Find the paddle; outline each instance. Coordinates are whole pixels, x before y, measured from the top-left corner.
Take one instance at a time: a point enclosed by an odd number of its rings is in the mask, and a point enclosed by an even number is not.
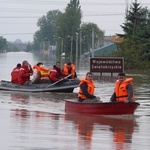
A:
[[[73,74],[69,74],[69,75],[57,81],[50,85],[44,88],[48,88],[64,80],[65,79],[66,79],[72,75]]]

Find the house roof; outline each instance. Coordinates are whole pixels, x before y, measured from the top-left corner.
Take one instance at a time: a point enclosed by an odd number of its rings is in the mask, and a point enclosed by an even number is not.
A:
[[[106,56],[112,52],[113,51],[117,51],[117,45],[113,43],[96,49],[94,51],[94,56],[98,56],[103,55],[101,56]],[[85,56],[90,56],[92,54],[92,50],[89,54],[89,52],[84,53]]]

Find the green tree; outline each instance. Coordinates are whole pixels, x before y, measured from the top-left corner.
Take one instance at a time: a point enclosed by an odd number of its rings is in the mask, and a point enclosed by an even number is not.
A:
[[[123,35],[124,37],[124,42],[121,44],[119,44],[119,56],[123,56],[125,59],[125,66],[128,68],[140,68],[144,66],[149,66],[150,54],[150,25],[149,27],[150,21],[150,14],[149,10],[145,7],[146,8],[142,8],[140,4],[135,1],[130,7],[130,9],[126,17],[126,22],[122,25],[121,26],[123,29],[125,34]]]
[[[33,49],[35,52],[38,51],[42,50],[43,46],[42,48],[43,40],[43,38],[42,34],[40,30],[39,30],[35,32],[34,36],[33,45]]]
[[[91,51],[89,50],[92,49],[92,38],[94,38],[94,49],[99,47],[102,46],[103,41],[104,37],[104,33],[103,31],[99,29],[97,25],[93,23],[84,23],[81,25],[81,29],[80,29],[82,34],[80,35],[82,35],[81,38],[81,42],[82,46],[81,44],[82,49],[81,54],[85,52]],[[94,37],[92,37],[92,29],[94,32]]]
[[[7,47],[7,52],[19,52],[20,50],[20,49],[17,44],[16,44],[12,42],[8,42]]]
[[[70,0],[70,2],[67,6],[64,13],[59,14],[56,23],[56,35],[57,43],[60,43],[60,37],[63,41],[63,50],[65,53],[67,58],[68,56],[74,63],[75,59],[75,55],[72,55],[76,53],[76,34],[79,34],[79,30],[81,22],[81,13],[80,4],[79,0]],[[58,46],[57,50],[57,54],[60,54],[60,46]]]
[[[47,13],[45,17],[45,15],[38,19],[37,25],[39,28],[39,29],[34,35],[34,42],[33,40],[34,45],[34,49],[40,50],[40,47],[42,44],[46,46],[42,48],[48,49],[49,44],[50,45],[53,45],[57,44],[55,42],[55,34],[56,20],[56,16],[61,12],[58,10],[53,10],[48,12]]]
[[[126,16],[126,22],[121,25],[121,26],[123,29],[125,33],[125,38],[127,35],[128,39],[130,36],[130,38],[134,38],[138,32],[138,27],[142,25],[144,20],[144,18],[142,18],[143,14],[142,10],[141,12],[141,7],[139,3],[138,4],[136,0],[134,4],[133,2],[131,6],[130,5],[130,10],[129,10],[127,15]]]
[[[29,52],[33,51],[32,50],[32,44],[29,42],[28,42],[26,47],[26,51]]]
[[[0,51],[1,53],[6,49],[7,45],[7,40],[1,36],[0,37]]]

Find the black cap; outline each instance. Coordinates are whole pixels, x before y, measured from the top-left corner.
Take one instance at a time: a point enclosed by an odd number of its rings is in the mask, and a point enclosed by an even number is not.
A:
[[[18,62],[17,67],[21,67],[21,64],[19,63]]]
[[[68,62],[67,65],[71,65],[71,62]]]
[[[126,76],[125,73],[121,72],[119,74],[118,72],[118,76]]]
[[[38,66],[43,65],[43,63],[42,62],[38,62],[37,65]]]

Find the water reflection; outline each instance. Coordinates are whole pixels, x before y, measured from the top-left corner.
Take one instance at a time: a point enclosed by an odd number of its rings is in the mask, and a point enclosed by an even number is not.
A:
[[[117,150],[129,150],[130,148],[129,144],[132,143],[132,137],[134,130],[135,127],[139,127],[138,126],[136,122],[135,117],[131,115],[124,118],[113,118],[98,116],[85,116],[79,115],[81,116],[75,115],[67,115],[69,114],[65,115],[65,120],[72,121],[75,125],[76,123],[75,128],[76,126],[78,131],[79,145],[85,145],[86,149],[91,150],[92,140],[94,140],[95,136],[96,133],[92,133],[95,129],[95,127],[99,129],[100,130],[106,130],[106,132],[110,131],[113,133],[111,138],[114,143],[112,149]]]
[[[11,121],[10,131],[9,131],[11,134],[9,141],[9,145],[8,143],[9,150],[30,150],[28,149],[37,150],[42,150],[57,149],[55,143],[57,139],[56,138],[57,134],[60,132],[59,127],[60,127],[58,121],[60,120],[61,116],[61,115],[39,111],[29,111],[25,109],[11,109],[10,112],[10,123]]]
[[[31,117],[35,118],[34,117],[36,118],[37,117],[50,117],[55,120],[58,120],[59,118],[59,114],[49,113],[49,112],[35,111],[30,111],[26,109],[18,109],[14,108],[16,109],[11,109],[11,115],[15,116],[14,115],[17,117],[21,117],[26,118]]]
[[[36,149],[34,150],[43,149],[56,149],[69,150],[71,147],[75,149],[82,150],[90,150],[97,149],[101,147],[108,149],[116,150],[131,150],[132,137],[136,127],[136,133],[138,129],[138,125],[136,119],[134,115],[127,116],[122,118],[123,117],[118,117],[114,118],[110,117],[90,116],[75,115],[61,114],[63,115],[58,114],[39,111],[29,111],[25,109],[11,109],[10,117],[12,126],[10,132],[12,136],[17,138],[11,139],[10,143],[16,143],[12,144],[15,150],[18,148],[18,150],[24,146],[24,149]],[[61,147],[55,145],[56,141],[60,143]],[[108,148],[106,143],[110,146]],[[103,142],[105,143],[103,146]]]
[[[11,96],[11,100],[17,102],[15,103],[26,104],[29,102],[29,96],[30,98],[29,94],[17,93],[16,94],[15,92],[10,94]]]
[[[39,110],[39,111],[64,114],[64,105],[65,99],[70,99],[78,97],[76,93],[50,93],[52,92],[30,93],[15,92],[5,91],[1,91],[1,95],[0,96],[2,97],[0,101],[1,103],[10,104],[8,105],[12,108],[17,108],[26,109],[31,111],[35,111]]]
[[[95,150],[99,149],[114,150],[130,150],[132,145],[132,149],[150,149],[149,141],[150,133],[149,135],[150,111],[149,107],[150,105],[150,72],[142,73],[129,72],[131,73],[126,75],[134,78],[134,90],[136,97],[136,99],[140,104],[135,113],[140,118],[107,118],[103,117],[77,116],[69,116],[64,114],[64,105],[65,99],[74,99],[77,95],[78,89],[73,90],[76,92],[70,94],[58,93],[26,93],[16,92],[0,91],[1,124],[0,133],[1,133],[0,140],[1,141],[0,146],[3,150],[48,150],[52,149],[59,150]],[[52,66],[56,61],[52,58],[44,56],[43,57],[35,55],[31,53],[22,52],[16,53],[10,52],[12,53],[0,54],[1,64],[0,62],[0,67],[2,71],[0,75],[0,79],[10,80],[10,72],[18,62],[22,62],[25,58],[33,65],[40,61],[41,61],[47,66]],[[94,79],[96,87],[95,91],[97,96],[100,96],[102,101],[108,102],[110,97],[113,92],[116,78],[106,77],[99,78],[99,75]],[[89,60],[81,60],[79,69],[77,71],[79,77],[85,77],[85,73],[89,70]]]

